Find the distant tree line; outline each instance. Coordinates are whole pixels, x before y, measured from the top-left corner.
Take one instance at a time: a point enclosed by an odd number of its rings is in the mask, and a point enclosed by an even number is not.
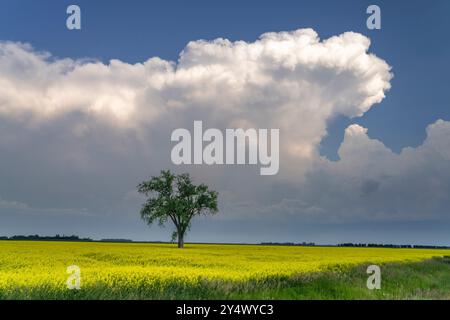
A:
[[[311,243],[304,242],[300,243],[284,242],[281,243],[277,242],[263,242],[259,244],[262,245],[279,246],[315,246],[315,243],[311,242]]]
[[[90,238],[80,238],[79,236],[73,235],[69,236],[56,234],[55,236],[42,236],[35,234],[37,235],[15,235],[10,237],[6,236],[0,236],[0,240],[30,240],[53,241],[77,241],[82,242],[97,241]],[[450,249],[450,246],[417,245],[413,245],[407,244],[405,245],[389,244],[361,243],[342,243],[335,246],[340,247],[368,247],[391,248],[405,248],[428,249]],[[286,242],[262,242],[258,245],[283,246],[324,246],[322,245],[317,245],[313,242],[304,242],[300,243]],[[105,242],[133,242],[133,240],[127,239],[102,239],[98,241]],[[167,243],[160,241],[151,241],[150,243]],[[336,245],[326,245],[332,247]],[[147,241],[143,241],[141,242],[147,243]]]
[[[64,235],[60,235],[58,234],[54,236],[42,236],[35,234],[37,235],[15,235],[10,237],[4,236],[0,236],[0,240],[37,240],[58,241],[93,241],[92,239],[88,238],[81,238],[75,235],[68,236]]]
[[[342,247],[370,247],[391,248],[411,248],[432,249],[450,249],[450,246],[442,246],[422,245],[412,245],[408,244],[404,245],[389,244],[361,243],[342,243],[337,245],[337,246]]]
[[[406,248],[427,249],[450,249],[450,246],[443,246],[421,245],[412,245],[408,244],[406,245],[386,244],[364,243],[343,243],[336,245],[324,245],[331,247],[335,246],[340,247],[368,247],[391,248]],[[260,245],[281,246],[324,246],[322,245],[317,245],[313,242],[304,242],[300,243],[286,242],[261,242]]]
[[[80,238],[79,236],[73,235],[68,236],[56,234],[55,236],[41,236],[36,234],[34,235],[15,235],[10,237],[4,236],[0,236],[0,240],[31,240],[54,241],[77,241],[82,242],[97,241],[90,238]],[[105,242],[134,242],[129,239],[123,239],[119,238],[119,239],[112,238],[110,239],[102,239],[98,241]]]
[[[113,239],[102,239],[99,241],[104,242],[133,242],[132,240],[128,239],[117,239],[111,238]]]

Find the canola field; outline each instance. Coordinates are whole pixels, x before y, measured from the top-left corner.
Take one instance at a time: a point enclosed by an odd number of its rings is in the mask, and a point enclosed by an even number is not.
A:
[[[246,298],[245,293],[271,289],[277,290],[291,281],[300,281],[322,273],[341,273],[357,266],[391,263],[409,264],[450,254],[448,250],[369,248],[261,246],[257,245],[222,245],[188,244],[184,250],[169,244],[75,242],[16,241],[0,241],[0,299],[171,299],[188,298],[197,299],[220,298]],[[75,265],[80,268],[80,290],[68,290],[67,285],[68,275],[67,266]]]

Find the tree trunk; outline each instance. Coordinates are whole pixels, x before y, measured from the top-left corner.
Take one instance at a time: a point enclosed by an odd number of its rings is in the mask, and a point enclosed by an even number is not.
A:
[[[184,248],[184,235],[180,232],[178,232],[178,248]]]

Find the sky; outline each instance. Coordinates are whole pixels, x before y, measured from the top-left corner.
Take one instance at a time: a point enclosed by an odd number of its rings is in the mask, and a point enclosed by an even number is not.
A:
[[[4,1],[0,2],[0,234],[73,234],[94,238],[126,238],[136,240],[170,240],[171,228],[147,227],[139,218],[139,209],[144,200],[136,191],[136,184],[165,168],[190,173],[196,182],[204,182],[218,191],[220,212],[215,217],[199,218],[194,223],[186,241],[217,242],[314,242],[324,244],[347,242],[405,243],[450,245],[450,110],[448,102],[450,43],[448,39],[450,3],[446,1],[151,1]],[[280,128],[280,172],[274,176],[260,176],[256,166],[174,165],[171,161],[171,132],[177,128],[193,129],[193,120],[202,120],[207,128]],[[67,30],[66,7],[76,3],[81,9],[81,30]],[[366,7],[375,3],[381,8],[381,30],[368,30]]]

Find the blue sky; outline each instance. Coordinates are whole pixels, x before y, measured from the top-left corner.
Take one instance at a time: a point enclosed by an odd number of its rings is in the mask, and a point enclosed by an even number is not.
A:
[[[450,106],[448,100],[450,65],[450,44],[448,32],[450,28],[450,1],[425,1],[211,1],[50,1],[3,0],[0,5],[0,41],[31,43],[35,51],[49,51],[54,60],[66,58],[78,59],[93,58],[108,64],[110,59],[117,59],[130,64],[141,63],[154,56],[170,61],[176,61],[188,42],[201,39],[212,40],[219,37],[235,41],[242,40],[252,43],[262,34],[268,32],[290,31],[303,28],[313,28],[322,40],[351,30],[371,38],[371,45],[369,51],[387,62],[392,68],[393,78],[385,99],[371,107],[362,117],[351,118],[337,114],[327,119],[327,135],[320,141],[319,153],[334,161],[339,159],[337,152],[344,138],[345,129],[354,123],[368,129],[369,138],[379,140],[388,148],[398,154],[405,147],[417,148],[425,141],[427,126],[441,119],[450,121]],[[411,242],[423,225],[423,232],[419,241],[450,244],[445,226],[449,226],[445,201],[438,206],[430,206],[441,216],[431,219],[422,217],[411,219],[395,218],[395,222],[376,221],[376,235],[370,236],[364,230],[371,230],[371,225],[359,219],[345,222],[332,218],[332,222],[299,220],[304,237],[300,237],[292,230],[284,234],[284,219],[275,219],[279,229],[268,231],[268,226],[275,223],[270,219],[264,222],[247,237],[241,233],[232,237],[220,233],[220,226],[225,226],[228,234],[243,222],[238,219],[211,222],[201,222],[196,240],[205,241],[212,236],[203,230],[214,229],[217,241],[258,241],[263,233],[271,236],[263,241],[277,241],[277,234],[283,234],[283,241],[314,241],[329,243],[344,241],[376,241],[379,235],[391,242]],[[164,232],[158,231],[147,237],[143,228],[137,227],[138,221],[114,217],[110,227],[89,229],[93,222],[85,217],[61,217],[56,219],[46,216],[36,233],[74,233],[97,237],[124,237],[140,239],[164,239]],[[19,180],[5,173],[3,179],[15,187],[14,191],[6,185],[0,188],[0,200],[22,203],[34,208],[32,201],[45,209],[49,205],[37,195],[22,200]],[[11,208],[3,216],[4,226],[0,233],[35,233],[30,226],[23,227],[19,221],[27,221],[23,214],[17,217],[15,211],[23,209]],[[82,14],[82,31],[68,31],[65,25],[66,9],[69,4],[79,4]],[[366,9],[372,3],[381,7],[382,30],[368,30],[366,26]],[[77,209],[115,211],[106,204],[97,203],[86,209],[81,203]],[[60,202],[58,208],[77,208],[75,199]],[[285,193],[304,201],[293,190],[286,186]],[[439,190],[445,192],[448,180],[438,182]],[[127,231],[120,231],[118,225],[127,226]],[[255,218],[245,218],[248,225]],[[322,231],[327,229],[327,236],[323,236]],[[284,181],[283,186],[293,183]],[[56,177],[48,181],[57,181]]]

